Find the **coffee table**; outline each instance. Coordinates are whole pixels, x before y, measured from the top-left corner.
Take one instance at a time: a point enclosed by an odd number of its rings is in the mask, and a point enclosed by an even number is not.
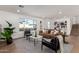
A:
[[[29,36],[31,37],[29,38],[34,40],[34,47],[36,44],[36,39],[38,42],[38,39],[41,39],[42,41],[42,36],[38,35],[36,36]]]

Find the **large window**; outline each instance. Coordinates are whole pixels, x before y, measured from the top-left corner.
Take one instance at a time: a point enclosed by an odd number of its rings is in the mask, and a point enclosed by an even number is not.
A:
[[[20,31],[21,30],[29,28],[31,29],[35,28],[36,24],[36,20],[32,19],[25,18],[21,18],[19,24]]]

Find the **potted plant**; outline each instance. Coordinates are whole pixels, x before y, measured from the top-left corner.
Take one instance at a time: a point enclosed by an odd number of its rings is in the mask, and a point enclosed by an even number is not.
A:
[[[1,32],[1,34],[5,39],[7,43],[7,44],[11,44],[13,42],[12,38],[13,30],[16,28],[12,27],[12,23],[11,25],[8,21],[6,21],[8,25],[8,27],[4,28],[4,30],[5,31]]]

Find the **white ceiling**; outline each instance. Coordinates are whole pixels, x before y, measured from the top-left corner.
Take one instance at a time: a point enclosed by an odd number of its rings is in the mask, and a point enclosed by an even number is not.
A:
[[[21,12],[19,13],[32,16],[43,17],[47,17],[60,16],[79,16],[79,5],[24,5],[24,8],[20,8],[16,5],[0,5],[0,10],[6,11],[10,12],[17,13],[17,9],[21,9]],[[59,14],[60,13],[62,14]]]

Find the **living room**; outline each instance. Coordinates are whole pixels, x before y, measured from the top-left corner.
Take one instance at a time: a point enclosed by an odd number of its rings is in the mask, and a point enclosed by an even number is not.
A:
[[[79,18],[78,14],[79,6],[71,5],[73,6],[69,5],[68,6],[64,5],[60,6],[62,5],[0,5],[0,30],[1,34],[0,39],[1,37],[0,44],[1,42],[0,47],[0,52],[11,53],[56,53],[54,52],[62,53],[60,52],[64,53],[79,52],[78,48],[79,49],[78,45],[77,41],[78,42],[79,35],[78,28],[79,24],[78,26],[79,23],[78,18]],[[54,51],[56,46],[54,44],[54,48],[52,48],[46,44],[46,45],[45,47],[45,42],[41,41],[44,39],[48,42],[52,42],[51,41],[50,39],[54,39],[51,37],[56,37],[54,36],[58,37],[59,41],[59,46],[61,47],[56,49],[58,49],[58,51]],[[12,43],[7,45],[6,42],[8,33],[7,35],[3,35],[7,33],[6,32],[5,29],[7,28],[12,29],[13,27],[13,32],[10,36],[12,37]],[[28,29],[30,30],[31,34],[27,35],[26,36],[26,32],[27,34],[26,29],[29,33]],[[74,24],[76,28],[74,30],[73,26]],[[61,35],[62,37],[59,36]],[[74,39],[75,37],[75,41]]]

